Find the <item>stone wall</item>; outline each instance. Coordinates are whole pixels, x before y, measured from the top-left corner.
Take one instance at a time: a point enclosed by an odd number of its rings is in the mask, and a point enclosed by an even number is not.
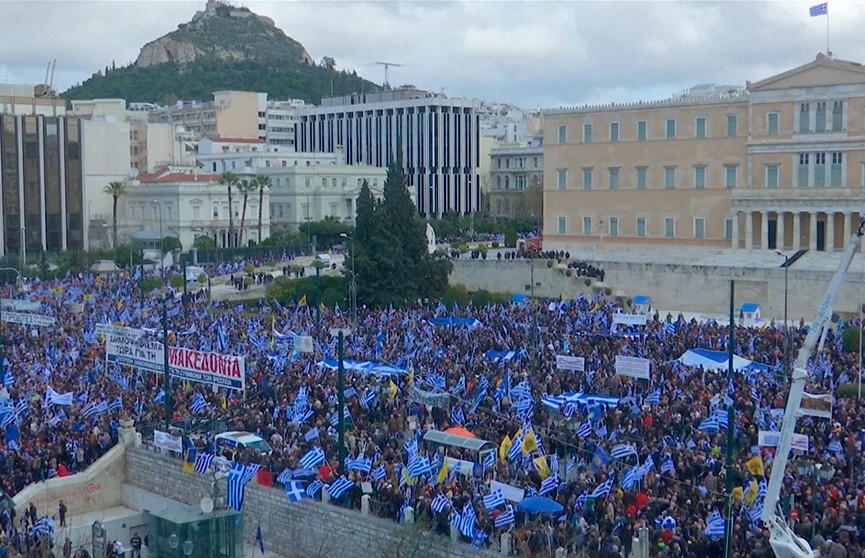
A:
[[[362,515],[358,512],[311,500],[289,503],[283,490],[259,486],[253,481],[246,486],[243,511],[245,539],[254,540],[257,527],[261,526],[266,549],[289,558],[323,558],[349,556],[432,557],[488,557],[497,555],[491,551],[479,552],[462,543],[451,543],[447,537],[423,533],[409,526],[401,526],[392,521]],[[202,497],[210,495],[211,478],[195,473],[183,473],[180,461],[156,453],[149,448],[128,448],[127,471],[127,483],[165,497],[196,506]],[[225,481],[220,479],[220,495],[225,496]]]

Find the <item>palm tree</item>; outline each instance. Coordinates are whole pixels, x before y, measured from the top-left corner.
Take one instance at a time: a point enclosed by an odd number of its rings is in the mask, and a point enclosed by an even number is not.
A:
[[[126,193],[126,183],[119,181],[112,181],[107,184],[103,191],[104,193],[112,196],[113,200],[113,205],[112,209],[113,213],[113,248],[116,252],[118,246],[117,237],[117,215],[118,199]]]
[[[228,247],[233,246],[233,233],[234,226],[232,200],[232,187],[238,184],[239,180],[236,174],[228,171],[222,173],[219,183],[227,187],[229,211]]]
[[[243,199],[241,217],[240,233],[239,236],[241,246],[245,245],[243,240],[245,229],[245,224],[246,212],[248,201],[248,194],[256,188],[255,179],[242,179],[236,188],[243,194]]]
[[[258,217],[258,240],[259,244],[264,240],[262,236],[263,205],[264,190],[271,186],[271,179],[265,175],[257,175],[254,180],[256,185],[258,186],[259,194]]]

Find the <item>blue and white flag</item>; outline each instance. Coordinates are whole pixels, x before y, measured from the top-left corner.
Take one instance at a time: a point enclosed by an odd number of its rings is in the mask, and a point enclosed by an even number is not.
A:
[[[289,502],[296,502],[310,496],[304,487],[302,482],[298,481],[290,481],[285,484],[286,494]]]
[[[198,414],[204,411],[208,408],[208,404],[203,395],[199,393],[195,393],[192,398],[190,404],[190,409],[194,414]]]
[[[609,454],[612,459],[623,459],[627,457],[632,455],[637,456],[638,454],[636,447],[634,445],[626,444],[618,444],[612,448],[610,454]]]
[[[408,474],[410,478],[416,478],[426,474],[431,474],[431,465],[428,457],[424,456],[425,457],[417,457],[408,463]]]
[[[356,485],[344,476],[340,476],[336,481],[327,487],[328,493],[333,500],[338,500],[348,492],[348,491]]]
[[[308,442],[309,442],[315,439],[319,438],[319,432],[318,428],[312,428],[304,434],[304,439]]]
[[[582,438],[586,438],[592,435],[592,426],[590,421],[587,418],[579,427],[577,432],[578,436]]]
[[[649,394],[645,399],[645,403],[652,404],[660,404],[661,390],[657,389]]]
[[[122,398],[118,396],[118,397],[113,400],[108,407],[108,411],[120,410],[123,409],[123,405]]]
[[[823,15],[828,15],[828,2],[825,2],[809,7],[809,15],[812,17]]]
[[[505,505],[505,499],[500,489],[488,495],[483,497],[483,504],[487,510],[491,510],[497,507]]]
[[[431,503],[430,506],[431,511],[436,515],[441,513],[450,505],[450,501],[447,496],[441,493],[438,493]]]
[[[610,492],[614,484],[614,474],[611,474],[609,478],[605,481],[596,487],[590,496],[597,499],[602,499],[606,497]]]
[[[242,464],[233,463],[227,477],[227,489],[226,502],[229,507],[236,511],[241,511],[243,505],[245,489],[245,475],[246,469]]]
[[[709,538],[714,537],[723,537],[725,534],[725,520],[718,510],[713,510],[708,517],[706,521],[707,526],[704,531],[704,535]]]
[[[302,456],[300,460],[300,464],[303,468],[314,469],[324,462],[326,458],[324,450],[320,447],[315,447]]]
[[[551,475],[542,481],[539,492],[539,495],[542,496],[546,494],[554,491],[558,489],[559,483],[559,479],[558,475]]]
[[[196,457],[196,461],[194,467],[196,471],[201,474],[205,474],[209,472],[212,463],[214,459],[214,455],[210,453],[203,452],[199,452]]]
[[[307,487],[306,492],[309,497],[314,498],[321,490],[324,484],[320,479],[316,479]]]
[[[495,520],[494,523],[495,528],[502,528],[510,526],[515,524],[515,515],[514,510],[512,506],[507,506],[506,510],[498,515]]]
[[[346,468],[350,471],[359,471],[364,473],[369,474],[372,466],[372,459],[361,456],[356,458],[346,458],[345,463]]]
[[[73,402],[73,396],[72,392],[61,394],[57,392],[50,386],[46,387],[46,401],[52,405],[56,405],[71,406]]]
[[[668,473],[675,472],[675,465],[673,461],[671,456],[667,455],[662,461],[661,468],[661,474],[663,475]]]
[[[490,451],[484,456],[483,460],[482,465],[484,472],[494,469],[496,464],[496,451]]]

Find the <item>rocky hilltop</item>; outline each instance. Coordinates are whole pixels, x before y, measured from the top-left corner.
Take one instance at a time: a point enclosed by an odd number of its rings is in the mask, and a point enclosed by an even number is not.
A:
[[[172,104],[178,100],[210,100],[212,92],[220,90],[240,90],[265,92],[273,99],[302,99],[316,104],[324,96],[377,91],[379,86],[360,77],[354,72],[338,71],[332,58],[323,55],[321,64],[317,64],[301,43],[288,36],[269,18],[259,15],[244,7],[238,7],[216,0],[208,0],[205,10],[197,12],[190,21],[179,25],[177,29],[144,45],[134,63],[116,69],[113,64],[62,94],[68,99],[123,98],[130,102],[149,102]]]

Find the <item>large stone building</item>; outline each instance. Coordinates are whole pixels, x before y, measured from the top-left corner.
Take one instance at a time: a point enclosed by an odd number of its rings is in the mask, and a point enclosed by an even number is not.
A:
[[[833,250],[841,248],[850,234],[865,198],[865,68],[858,63],[836,60],[821,54],[813,62],[741,88],[700,86],[676,98],[662,101],[546,111],[544,121],[544,246],[556,249],[605,244],[634,249],[646,244],[673,246],[691,245],[716,248]]]
[[[466,214],[478,211],[481,202],[479,169],[479,119],[476,111],[477,101],[447,98],[443,95],[409,88],[402,88],[384,92],[323,99],[321,106],[298,109],[299,119],[296,142],[297,151],[332,152],[342,147],[346,164],[361,164],[374,167],[386,167],[395,157],[402,161],[410,188],[414,190],[419,211],[422,215],[439,216],[447,212]]]
[[[503,145],[490,150],[489,189],[488,193],[490,214],[497,218],[524,218],[541,220],[543,212],[543,145],[539,137],[525,144]]]

